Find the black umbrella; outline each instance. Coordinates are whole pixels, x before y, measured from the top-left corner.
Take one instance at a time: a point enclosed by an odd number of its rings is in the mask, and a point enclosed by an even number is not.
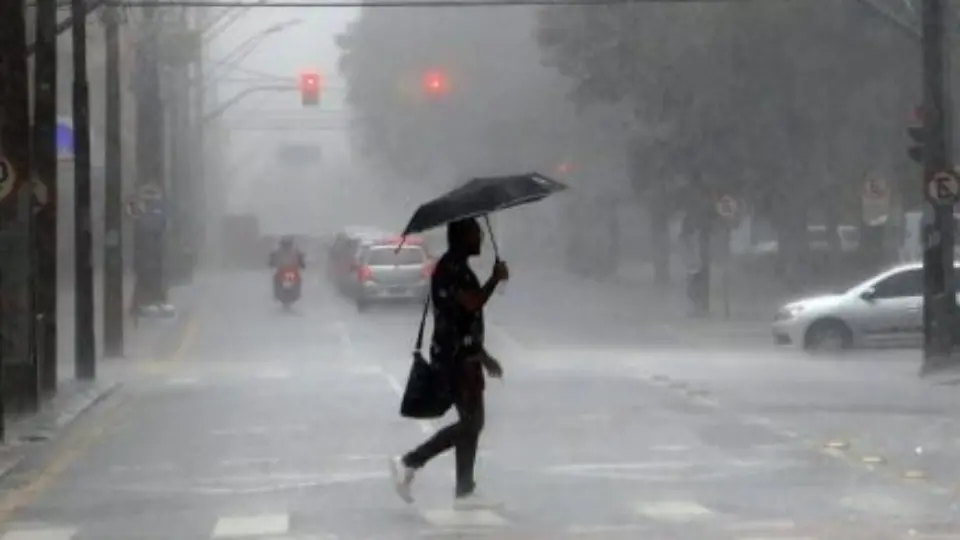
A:
[[[457,220],[484,216],[495,252],[497,247],[487,216],[491,213],[540,200],[551,194],[567,189],[565,184],[535,172],[511,176],[476,178],[449,192],[420,206],[415,212],[401,236],[419,233]]]

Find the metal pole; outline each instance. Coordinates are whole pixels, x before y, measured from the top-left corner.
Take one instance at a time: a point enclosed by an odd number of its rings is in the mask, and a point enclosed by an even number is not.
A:
[[[951,319],[956,307],[953,279],[954,233],[952,205],[934,205],[932,224],[927,226],[924,254],[924,356],[921,373],[926,373],[949,362],[953,337]],[[950,141],[950,105],[947,89],[946,64],[946,49],[944,41],[944,0],[924,0],[922,7],[923,111],[924,132],[924,165],[923,190],[937,172],[951,170]]]
[[[124,318],[123,314],[124,286],[124,277],[122,219],[123,205],[122,196],[122,153],[121,120],[122,108],[119,58],[120,54],[118,12],[116,6],[110,5],[104,11],[106,72],[106,137],[105,160],[105,230],[103,306],[104,352],[106,356],[119,357],[124,354]]]
[[[56,134],[57,114],[57,0],[37,0],[35,15],[36,34],[37,38],[34,75],[34,122],[33,163],[37,181],[42,183],[46,190],[46,202],[38,209],[34,227],[37,269],[37,308],[39,351],[38,362],[41,391],[48,393],[56,390],[58,377],[57,323],[58,279],[57,265],[58,247],[57,223],[58,205],[58,162]]]
[[[21,188],[27,184],[30,173],[30,144],[31,140],[28,69],[25,52],[26,40],[24,4],[20,2],[0,2],[0,19],[3,23],[3,29],[0,33],[0,156],[6,161],[0,174],[5,174],[0,202],[0,271],[2,275],[0,333],[4,339],[0,340],[0,381],[14,373],[23,374],[23,368],[35,368],[33,355],[32,282],[29,266],[32,258],[29,242],[29,204],[22,204]],[[22,376],[14,376],[14,382],[0,384],[0,400],[13,397],[22,402],[23,398],[35,398],[34,388],[24,388],[22,383],[27,382]],[[28,403],[32,408],[37,403]]]
[[[164,108],[160,93],[158,21],[158,9],[154,6],[144,6],[143,11],[144,19],[138,47],[138,75],[136,79],[137,105],[137,133],[136,142],[137,184],[138,188],[151,184],[163,190],[165,153],[164,146]],[[163,301],[163,231],[155,222],[139,219],[135,228],[135,245],[134,260],[135,276],[134,309],[138,314],[143,307]]]
[[[91,210],[91,174],[89,124],[89,91],[87,77],[86,1],[72,0],[71,7],[73,26],[72,33],[74,79],[73,86],[73,111],[75,138],[75,218],[74,222],[76,250],[75,289],[75,322],[76,326],[75,345],[76,376],[81,379],[94,379],[96,370],[93,289]]]

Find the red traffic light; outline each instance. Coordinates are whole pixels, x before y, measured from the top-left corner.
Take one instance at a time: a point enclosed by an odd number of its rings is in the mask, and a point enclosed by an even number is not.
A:
[[[428,93],[434,95],[439,95],[449,93],[450,86],[449,81],[445,73],[435,70],[427,72],[424,76],[423,82],[424,90]]]
[[[318,105],[320,98],[320,94],[322,83],[320,75],[315,72],[305,72],[300,75],[300,89],[302,97],[302,101],[305,106],[309,106]]]

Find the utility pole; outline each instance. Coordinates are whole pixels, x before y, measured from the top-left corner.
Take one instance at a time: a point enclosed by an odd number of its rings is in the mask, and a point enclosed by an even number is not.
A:
[[[26,27],[24,2],[0,2],[0,19],[3,23],[3,30],[0,34],[0,195],[0,260],[0,358],[4,368],[27,365],[31,362],[30,324],[29,310],[31,306],[29,268],[30,253],[27,218],[30,208],[21,206],[20,187],[26,184],[30,169],[30,151],[29,84],[26,54]],[[7,384],[3,377],[8,371],[4,369],[0,371],[0,416],[4,413]],[[17,392],[22,388],[18,386],[12,389]],[[4,423],[0,417],[0,430]]]
[[[75,353],[76,373],[78,378],[86,380],[95,378],[96,373],[94,317],[95,313],[93,299],[94,288],[92,258],[91,201],[91,170],[89,108],[89,92],[87,76],[87,61],[86,6],[84,0],[71,0],[74,81],[73,86],[73,106],[75,157],[75,218],[74,222],[76,250],[75,289]]]
[[[954,243],[953,204],[934,204],[932,223],[926,225],[923,261],[924,265],[924,357],[921,373],[928,373],[949,363],[953,342],[953,318],[956,313],[955,285],[953,278]],[[923,0],[922,9],[923,106],[922,111],[924,141],[923,148],[923,187],[925,195],[929,194],[928,186],[933,185],[935,175],[952,170],[951,147],[951,109],[945,71],[947,66],[944,25],[945,13],[944,0]]]
[[[138,48],[138,68],[136,80],[137,104],[137,132],[136,143],[137,185],[139,189],[153,185],[164,195],[164,165],[166,153],[164,141],[165,123],[164,105],[160,93],[159,30],[157,6],[148,5],[143,8],[144,18]],[[154,305],[166,301],[163,280],[165,214],[147,211],[136,221],[134,263],[136,279],[134,297],[134,307],[138,312],[148,305]]]
[[[46,393],[54,392],[57,386],[58,374],[57,325],[58,279],[57,263],[58,247],[57,225],[58,203],[58,153],[56,136],[57,110],[57,0],[37,0],[35,14],[36,38],[34,80],[35,97],[34,101],[33,164],[36,175],[35,181],[41,182],[45,189],[46,199],[36,212],[34,232],[37,268],[37,325],[38,359],[41,390]]]
[[[105,229],[103,309],[104,353],[110,357],[121,357],[124,352],[124,279],[122,217],[123,210],[122,191],[122,153],[121,120],[122,107],[120,72],[119,17],[118,8],[112,4],[104,7],[103,18],[105,34],[106,84],[105,212]]]

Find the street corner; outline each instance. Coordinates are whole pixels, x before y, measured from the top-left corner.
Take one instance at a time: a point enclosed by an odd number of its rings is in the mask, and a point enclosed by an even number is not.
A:
[[[12,445],[10,449],[18,455],[11,458],[4,469],[0,470],[0,530],[15,519],[19,512],[41,499],[58,484],[64,475],[89,453],[91,449],[120,424],[123,415],[127,412],[128,402],[117,383],[98,393],[91,391],[75,402],[86,406],[76,405],[68,412],[60,412],[51,423],[60,426],[59,431],[44,431],[45,438]]]

